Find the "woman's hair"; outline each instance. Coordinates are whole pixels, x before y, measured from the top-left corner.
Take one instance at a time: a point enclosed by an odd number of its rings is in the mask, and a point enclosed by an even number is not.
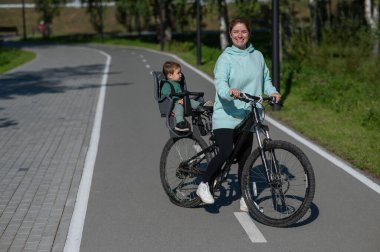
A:
[[[238,18],[234,18],[230,23],[229,28],[229,32],[230,34],[233,28],[236,24],[241,23],[245,25],[249,33],[251,32],[250,25],[250,23],[248,19],[244,17],[236,17]]]
[[[181,68],[180,64],[172,61],[168,61],[163,64],[163,72],[166,77],[169,74],[173,74],[176,69],[180,69]]]

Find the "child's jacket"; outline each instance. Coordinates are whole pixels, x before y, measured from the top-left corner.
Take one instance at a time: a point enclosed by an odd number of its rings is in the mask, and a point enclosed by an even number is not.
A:
[[[180,83],[176,81],[168,80],[163,84],[163,85],[161,89],[161,96],[168,96],[172,95],[172,91],[174,91],[174,93],[181,93],[182,91],[182,89]],[[172,96],[173,102],[177,102],[180,98],[177,96]]]

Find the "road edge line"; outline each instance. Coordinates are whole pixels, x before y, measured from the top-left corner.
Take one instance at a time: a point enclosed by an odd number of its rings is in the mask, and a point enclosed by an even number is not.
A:
[[[88,150],[86,156],[84,166],[75,204],[73,213],[71,219],[68,233],[64,248],[64,252],[79,252],[86,214],[90,191],[93,173],[97,154],[101,128],[101,124],[104,106],[106,90],[106,87],[110,65],[112,57],[108,54],[100,50],[83,47],[79,48],[95,51],[105,56],[106,60],[105,66],[103,72],[102,80],[97,104],[95,117]]]
[[[245,212],[234,212],[235,217],[236,217],[240,224],[243,228],[247,234],[252,243],[267,243],[267,241],[263,235],[257,227],[252,220],[252,218]]]
[[[317,153],[322,157],[328,160],[332,163],[346,172],[358,180],[371,189],[380,194],[380,185],[379,185],[370,179],[359,172],[357,170],[331,154],[327,151],[324,150],[319,146],[306,139],[289,128],[281,124],[272,118],[267,116],[266,115],[266,120],[271,124],[287,134],[299,142],[305,145]]]

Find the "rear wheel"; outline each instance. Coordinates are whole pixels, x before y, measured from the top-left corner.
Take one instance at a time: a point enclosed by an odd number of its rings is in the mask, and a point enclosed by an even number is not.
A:
[[[207,153],[197,156],[196,154],[207,147],[205,141],[201,138],[193,135],[181,138],[170,138],[167,142],[161,154],[160,167],[160,172],[161,182],[170,200],[176,205],[183,207],[194,207],[200,204],[201,200],[196,194],[197,187],[202,180],[202,176],[205,170],[206,170],[211,158],[211,154]]]
[[[308,210],[314,197],[315,189],[315,179],[313,170],[310,162],[305,154],[296,146],[287,142],[274,140],[265,144],[264,150],[265,164],[261,155],[261,151],[257,148],[247,161],[244,167],[242,175],[242,185],[243,194],[251,215],[260,222],[266,225],[278,227],[285,227],[293,224],[303,217]]]

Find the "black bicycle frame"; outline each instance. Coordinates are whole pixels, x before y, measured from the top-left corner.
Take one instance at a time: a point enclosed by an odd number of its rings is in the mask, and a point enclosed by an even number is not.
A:
[[[273,173],[278,174],[278,166],[275,158],[275,154],[273,152],[271,156],[274,166],[274,171],[271,170],[268,166],[267,161],[265,156],[264,147],[266,141],[270,140],[269,131],[268,126],[261,123],[258,109],[256,104],[252,104],[251,108],[251,112],[236,129],[239,135],[232,153],[226,162],[223,166],[218,176],[215,177],[215,179],[220,178],[220,181],[216,181],[220,184],[224,182],[228,175],[231,166],[236,158],[237,158],[246,138],[247,138],[253,127],[255,134],[256,132],[256,136],[267,177],[269,183],[271,183],[273,179],[272,175]],[[191,167],[195,167],[204,160],[205,156],[202,158],[198,159],[200,156],[217,151],[217,146],[215,142],[187,160],[181,162],[180,166],[180,171],[188,172],[195,174],[204,174],[204,171],[200,171],[199,169],[194,169]],[[260,130],[264,131],[266,137],[263,142],[260,137]]]

